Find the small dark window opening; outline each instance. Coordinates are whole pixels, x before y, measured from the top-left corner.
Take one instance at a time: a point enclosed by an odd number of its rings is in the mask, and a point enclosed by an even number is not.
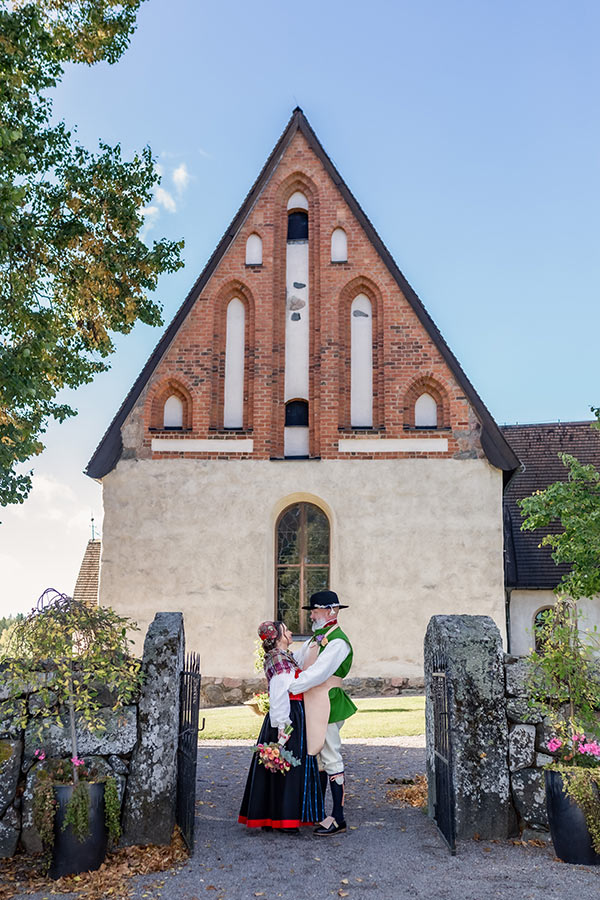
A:
[[[292,427],[297,426],[302,427],[308,427],[309,423],[309,413],[308,402],[303,400],[295,400],[287,402],[285,410],[285,427]]]
[[[288,218],[288,227],[287,240],[308,240],[308,215],[306,211],[294,211],[289,213]]]

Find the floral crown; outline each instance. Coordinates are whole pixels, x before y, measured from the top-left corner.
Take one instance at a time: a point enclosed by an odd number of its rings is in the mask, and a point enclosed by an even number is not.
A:
[[[260,624],[258,628],[258,634],[261,641],[272,640],[276,640],[278,637],[278,630],[275,623],[271,621],[267,621]]]

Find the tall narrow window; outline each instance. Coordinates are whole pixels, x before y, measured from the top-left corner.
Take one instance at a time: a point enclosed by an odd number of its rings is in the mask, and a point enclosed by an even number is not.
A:
[[[253,233],[248,238],[246,244],[246,265],[262,265],[263,257],[262,238],[257,234]]]
[[[245,346],[245,307],[240,299],[234,298],[229,303],[227,309],[226,335],[225,374],[224,407],[224,428],[241,428],[243,424],[244,364]]]
[[[328,517],[315,504],[299,503],[287,508],[278,519],[276,530],[276,618],[283,621],[294,634],[306,634],[309,630],[308,613],[301,607],[307,605],[310,594],[329,587],[329,575],[330,533]]]
[[[372,311],[371,302],[365,294],[359,294],[354,300],[351,307],[351,426],[356,427],[371,427],[373,423],[372,321]]]
[[[425,392],[419,396],[415,404],[415,427],[419,428],[433,428],[437,427],[437,404],[435,400],[430,394]]]
[[[166,429],[181,429],[183,426],[183,402],[177,395],[170,395],[167,399],[164,405],[163,416],[163,427]]]
[[[331,241],[331,262],[346,262],[348,258],[347,247],[347,235],[343,228],[337,228],[332,232]]]

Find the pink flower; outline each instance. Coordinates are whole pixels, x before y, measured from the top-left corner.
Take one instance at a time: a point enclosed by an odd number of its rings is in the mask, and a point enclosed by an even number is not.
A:
[[[42,749],[37,749],[34,753],[35,758],[39,760],[39,761],[43,761],[46,757],[45,751]]]
[[[563,744],[562,740],[558,738],[553,738],[548,741],[547,745],[549,752],[554,752],[560,748]]]
[[[83,766],[84,764],[84,760],[79,758],[75,756],[71,758],[71,761],[75,767]]]

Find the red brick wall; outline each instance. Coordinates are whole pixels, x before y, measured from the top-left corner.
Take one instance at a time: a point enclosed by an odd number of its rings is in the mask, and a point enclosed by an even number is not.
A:
[[[414,402],[422,390],[428,390],[438,402],[438,430],[415,432],[420,437],[448,437],[448,453],[380,453],[377,458],[418,456],[451,457],[465,447],[452,432],[464,432],[472,426],[473,415],[458,384],[384,264],[301,133],[297,132],[269,182],[152,376],[144,401],[144,456],[176,458],[176,453],[150,453],[151,438],[162,434],[157,409],[174,384],[181,383],[180,395],[186,400],[186,428],[179,436],[194,438],[252,436],[254,443],[253,459],[283,456],[285,317],[285,265],[288,197],[300,189],[309,200],[309,286],[311,333],[310,344],[310,454],[324,458],[349,458],[352,454],[337,452],[338,438],[361,434],[391,438],[409,437],[414,433]],[[350,303],[360,291],[370,296],[373,312],[374,410],[373,429],[357,431],[350,427]],[[226,306],[235,295],[246,305],[246,345],[244,429],[232,432],[223,430],[223,396]],[[341,225],[348,237],[348,263],[330,263],[331,232]],[[245,265],[246,240],[255,231],[263,240],[263,265]],[[217,454],[192,454],[206,459]]]

